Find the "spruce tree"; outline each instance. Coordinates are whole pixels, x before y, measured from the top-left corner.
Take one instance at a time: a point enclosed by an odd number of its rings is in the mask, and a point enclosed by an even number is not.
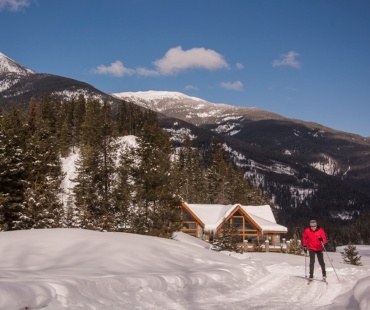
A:
[[[238,203],[248,205],[268,204],[269,202],[268,198],[263,195],[258,188],[253,186],[249,180],[245,178],[241,169],[236,169],[233,164],[229,159],[221,143],[216,143],[212,146],[210,160],[206,171],[208,187],[208,195],[207,203],[232,204]]]
[[[2,114],[0,125],[0,213],[0,229],[5,230],[14,230],[18,229],[29,228],[29,213],[26,207],[25,200],[25,193],[28,186],[26,163],[26,129],[24,125],[24,117],[15,105],[16,104],[12,104],[11,110]]]
[[[299,255],[303,255],[303,248],[296,234],[294,234],[293,237],[294,238],[290,240],[289,246],[287,250],[288,253],[290,254]]]
[[[101,195],[99,198],[99,190],[102,186],[98,171],[101,169],[100,160],[101,154],[100,150],[102,137],[101,132],[101,116],[100,103],[95,100],[88,100],[86,108],[86,115],[83,123],[81,127],[81,135],[80,137],[81,143],[79,160],[75,162],[76,166],[77,177],[73,181],[77,183],[74,187],[75,201],[76,206],[84,216],[82,220],[83,224],[82,228],[94,229],[97,225],[96,224],[97,218],[105,214],[101,207]]]
[[[60,201],[61,187],[60,187],[63,176],[57,139],[55,128],[55,116],[52,110],[52,104],[47,97],[40,104],[34,115],[34,100],[30,101],[30,111],[28,124],[32,122],[33,130],[28,132],[32,134],[27,141],[27,168],[29,185],[25,193],[26,197],[26,204],[29,214],[32,228],[46,228],[61,227],[64,215],[63,205]]]
[[[352,243],[350,241],[347,246],[347,247],[344,248],[344,252],[341,252],[342,257],[345,263],[347,263],[353,265],[360,266],[362,265],[361,258],[363,256],[360,256],[355,245],[352,245]]]
[[[58,143],[60,152],[62,157],[66,157],[69,155],[70,151],[74,151],[73,146],[74,146],[73,139],[74,134],[73,130],[73,119],[74,99],[72,98],[71,100],[65,101],[60,104],[60,107],[57,112],[56,121],[56,132],[58,139]]]
[[[131,168],[135,165],[134,152],[129,146],[123,145],[119,157],[119,161],[117,177],[115,181],[114,192],[114,211],[115,231],[128,231],[130,228],[130,222],[131,212],[135,214],[132,209],[132,202],[133,198],[134,186],[131,175],[130,174]]]
[[[112,211],[111,207],[113,204],[113,186],[115,170],[116,152],[116,147],[115,138],[111,121],[110,108],[107,102],[102,105],[96,100],[88,99],[87,104],[84,122],[81,128],[81,138],[80,158],[76,163],[76,167],[78,175],[74,181],[77,183],[74,188],[75,200],[76,205],[84,216],[83,221],[85,223],[83,227],[91,229],[95,228],[101,230],[110,230],[113,222]]]
[[[237,231],[235,227],[231,224],[229,222],[225,223],[224,223],[217,236],[212,243],[212,249],[216,251],[224,251],[241,252],[241,246],[238,245],[237,235]]]
[[[226,167],[227,165],[224,158],[225,154],[221,144],[217,142],[213,147],[210,160],[210,165],[207,170],[208,192],[208,203],[214,203],[227,204],[227,194],[228,180],[226,180]]]
[[[177,163],[177,170],[176,174],[179,193],[183,201],[194,203],[206,203],[207,195],[207,183],[205,175],[205,169],[201,163],[201,158],[198,149],[192,148],[191,141],[189,137],[187,137],[184,143],[184,147],[180,149],[178,156]]]
[[[102,155],[102,163],[101,178],[103,187],[102,188],[102,206],[105,210],[105,214],[100,222],[104,230],[113,230],[115,223],[115,210],[114,206],[115,198],[114,188],[116,175],[116,164],[118,147],[117,143],[115,127],[112,121],[112,113],[110,104],[104,101],[102,108],[102,143],[101,147]]]
[[[234,199],[234,203],[239,203],[245,205],[255,205],[270,204],[269,198],[263,195],[258,187],[253,186],[249,179],[245,178],[242,169],[239,168],[233,171],[233,176],[231,179],[231,198]]]
[[[73,150],[81,145],[82,133],[81,134],[83,124],[84,124],[87,106],[87,102],[85,97],[83,95],[79,95],[77,99],[73,98],[67,109],[68,113],[68,122],[72,128],[71,135],[71,145]]]
[[[168,136],[159,126],[154,113],[149,112],[147,116],[147,120],[140,132],[138,139],[138,147],[135,151],[135,155],[141,163],[131,169],[132,177],[135,187],[135,196],[133,199],[133,204],[135,208],[135,214],[132,225],[138,233],[167,237],[171,236],[172,232],[178,229],[179,223],[178,213],[176,207],[180,206],[181,200],[176,194],[176,188],[173,183],[173,175],[174,171],[172,161],[173,149]]]
[[[116,122],[119,135],[137,135],[142,127],[145,121],[145,114],[140,107],[132,103],[123,100],[118,107],[114,118]]]

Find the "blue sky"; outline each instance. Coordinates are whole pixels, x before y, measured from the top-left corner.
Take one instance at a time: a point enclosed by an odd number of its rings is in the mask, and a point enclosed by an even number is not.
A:
[[[84,81],[105,92],[158,90],[177,91],[217,103],[225,103],[237,106],[258,107],[287,117],[316,122],[329,127],[370,137],[370,1],[364,0],[136,0],[0,0],[0,52],[39,73],[50,73]]]

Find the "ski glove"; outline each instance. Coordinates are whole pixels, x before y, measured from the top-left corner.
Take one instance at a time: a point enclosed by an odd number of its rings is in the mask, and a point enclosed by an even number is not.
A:
[[[321,236],[318,237],[318,238],[321,243],[323,240]]]
[[[303,248],[304,253],[307,253],[307,247],[305,245]]]

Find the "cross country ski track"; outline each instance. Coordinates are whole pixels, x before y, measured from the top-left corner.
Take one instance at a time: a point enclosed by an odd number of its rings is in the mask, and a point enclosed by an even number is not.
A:
[[[328,310],[333,299],[351,289],[357,280],[352,280],[339,277],[342,282],[346,281],[345,285],[339,283],[332,268],[326,268],[328,274],[327,283],[320,281],[313,281],[309,286],[304,276],[304,268],[300,267],[295,267],[282,263],[282,264],[267,266],[266,268],[270,273],[263,276],[252,284],[234,291],[226,296],[224,295],[217,298],[212,297],[212,300],[204,300],[197,309],[208,310],[217,308],[222,310],[257,309],[282,310],[315,309]],[[321,275],[316,278],[321,281]],[[222,300],[227,300],[226,304]]]

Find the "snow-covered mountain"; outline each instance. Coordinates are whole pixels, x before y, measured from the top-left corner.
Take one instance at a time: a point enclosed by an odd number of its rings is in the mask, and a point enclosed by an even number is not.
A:
[[[168,116],[185,120],[195,125],[208,124],[219,124],[228,120],[242,120],[247,119],[253,121],[257,121],[269,119],[285,119],[281,116],[255,107],[236,107],[228,104],[212,103],[196,97],[191,97],[179,92],[159,91],[146,91],[144,92],[129,92],[113,93],[112,95],[120,99],[129,101],[141,106],[164,114]]]
[[[310,123],[298,120],[289,119],[277,114],[254,107],[237,107],[225,104],[212,103],[196,97],[192,97],[178,92],[160,91],[147,91],[143,92],[124,92],[111,94],[120,99],[131,102],[146,108],[162,113],[166,116],[184,120],[197,126],[209,129],[220,134],[244,140],[244,135],[248,134],[248,140],[255,145],[259,145],[265,147],[274,147],[275,144],[283,145],[282,140],[295,140],[294,145],[300,144],[298,140],[305,141],[308,137],[315,145],[319,141],[334,135],[350,143],[357,143],[369,146],[370,141],[366,138],[334,130],[323,126],[319,124]],[[319,152],[308,152],[313,156],[306,162],[311,166],[329,175],[344,175],[350,169],[350,165],[344,166],[333,155],[322,150]],[[282,155],[291,156],[300,152],[297,147],[293,148],[289,145],[285,145],[280,151]],[[274,127],[279,130],[270,132],[268,142],[264,143],[260,136],[261,130],[269,130]],[[262,125],[258,128],[257,139],[254,139],[251,134],[252,128],[254,132],[257,124]],[[284,126],[289,126],[289,132],[284,131],[283,135],[289,134],[286,136],[278,137]]]
[[[66,99],[73,97],[77,97],[80,95],[96,98],[100,100],[105,100],[109,102],[117,102],[119,101],[115,98],[102,92],[88,84],[83,82],[55,75],[42,73],[38,73],[18,63],[2,53],[0,53],[0,102],[5,106],[9,105],[11,101],[23,101],[27,102],[31,97],[35,97],[44,96],[45,94],[54,95]]]
[[[0,51],[0,92],[4,91],[8,89],[15,84],[16,84],[23,78],[28,75],[34,74],[36,73],[32,70],[17,63],[2,53]]]
[[[15,62],[15,61],[11,59],[2,53],[0,51],[0,74],[9,73],[15,73],[21,75],[33,74],[36,73],[32,70]]]

